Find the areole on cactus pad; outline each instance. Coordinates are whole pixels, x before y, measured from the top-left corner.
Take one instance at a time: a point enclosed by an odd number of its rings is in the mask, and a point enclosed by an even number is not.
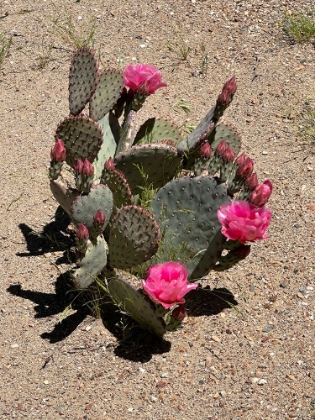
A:
[[[73,281],[78,289],[88,288],[96,279],[115,304],[143,327],[160,336],[179,327],[186,315],[184,295],[197,287],[210,270],[222,271],[230,268],[249,255],[251,248],[246,242],[265,239],[272,212],[264,207],[272,191],[272,185],[268,179],[259,185],[252,160],[241,153],[241,136],[232,124],[220,121],[225,109],[231,104],[237,88],[235,76],[226,82],[214,105],[194,130],[186,138],[178,127],[168,119],[152,117],[138,126],[137,114],[149,95],[158,94],[160,88],[166,87],[160,71],[153,66],[145,64],[127,66],[124,72],[114,69],[101,69],[94,51],[85,47],[75,52],[70,64],[69,83],[69,103],[70,115],[57,125],[49,172],[52,193],[63,209],[67,212],[76,228],[77,262],[71,268]]]

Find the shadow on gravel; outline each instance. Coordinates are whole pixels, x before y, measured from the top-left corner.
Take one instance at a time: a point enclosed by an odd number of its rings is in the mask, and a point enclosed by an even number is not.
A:
[[[185,306],[189,315],[192,316],[207,316],[216,315],[221,312],[226,308],[230,308],[238,305],[238,303],[235,299],[233,295],[228,289],[224,288],[210,289],[210,286],[206,286],[205,288],[199,288],[190,292],[185,298],[186,301]]]
[[[56,209],[55,220],[45,226],[41,233],[36,232],[24,223],[19,224],[19,228],[24,236],[26,243],[28,252],[21,253],[17,253],[17,255],[22,257],[27,256],[32,256],[41,255],[47,252],[60,251],[69,249],[73,245],[73,241],[66,232],[69,225],[70,225],[71,221],[69,217],[60,206]]]

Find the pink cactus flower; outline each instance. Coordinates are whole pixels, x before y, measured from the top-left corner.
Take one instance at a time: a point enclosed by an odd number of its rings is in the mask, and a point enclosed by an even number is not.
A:
[[[82,175],[86,177],[90,177],[94,175],[94,168],[92,164],[90,163],[88,159],[85,159],[82,170]]]
[[[60,139],[58,139],[55,144],[51,151],[51,160],[54,162],[61,162],[65,161],[66,157],[66,150],[63,141]]]
[[[111,156],[105,163],[104,166],[105,169],[109,171],[115,169],[115,164],[113,159],[112,158]]]
[[[76,235],[78,239],[83,241],[89,238],[89,232],[87,228],[84,224],[80,224],[77,229],[76,231]]]
[[[161,304],[166,310],[176,304],[183,304],[185,301],[183,297],[191,290],[196,289],[199,285],[188,282],[188,270],[184,265],[178,262],[171,262],[173,261],[154,265],[149,268],[149,274],[147,280],[143,281],[143,287],[145,292],[155,301]]]
[[[246,185],[250,190],[254,190],[256,187],[258,183],[257,173],[251,173],[253,174],[249,176],[246,181]]]
[[[140,94],[147,95],[153,94],[159,88],[168,86],[162,81],[162,74],[158,69],[151,65],[142,64],[136,65],[131,64],[125,69],[124,74],[124,84],[135,92],[139,92]]]
[[[265,233],[269,225],[272,215],[271,211],[263,207],[258,207],[245,201],[234,201],[231,203],[226,203],[221,206],[217,212],[218,218],[222,225],[222,233],[228,238],[234,240],[238,240],[242,243],[249,241],[251,242],[264,239],[270,237]]]
[[[200,151],[200,155],[202,158],[209,159],[211,156],[211,147],[209,143],[210,142],[206,142],[201,146]]]
[[[273,189],[272,183],[268,180],[266,180],[262,183],[257,185],[255,189],[253,190],[250,198],[250,202],[255,205],[259,207],[260,207],[264,206],[267,202],[268,201]]]
[[[93,220],[96,225],[100,226],[104,225],[105,221],[105,217],[104,213],[100,210],[98,210],[93,217]]]

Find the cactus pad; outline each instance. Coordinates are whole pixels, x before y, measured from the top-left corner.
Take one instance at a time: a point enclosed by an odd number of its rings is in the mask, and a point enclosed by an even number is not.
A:
[[[103,139],[103,135],[101,129],[98,124],[88,117],[82,116],[73,117],[71,116],[65,119],[58,125],[55,136],[55,139],[62,139],[66,148],[66,161],[68,165],[74,168],[79,158],[82,160],[88,159],[92,163],[95,159],[101,147]]]
[[[208,176],[201,176],[194,178],[184,177],[173,180],[160,189],[152,202],[153,213],[159,224],[164,237],[158,253],[170,253],[169,248],[178,253],[177,259],[187,265],[190,280],[198,279],[206,274],[213,268],[221,254],[226,239],[221,232],[221,225],[217,217],[217,211],[222,204],[229,201],[226,186],[222,184],[218,184],[217,180]]]
[[[131,205],[123,207],[119,210],[112,221],[109,238],[109,246],[110,250],[109,259],[109,265],[116,268],[127,269],[142,264],[151,258],[157,251],[160,240],[160,230],[154,218],[151,213],[141,207]]]
[[[78,265],[81,266],[73,272],[73,279],[76,287],[81,288],[86,288],[94,282],[93,276],[98,276],[106,265],[107,261],[107,252],[108,248],[106,242],[102,236],[98,236],[95,243],[88,240],[87,249],[85,255]]]
[[[75,189],[67,188],[65,184],[61,182],[56,180],[52,180],[51,182],[50,180],[50,187],[53,194],[55,198],[60,205],[66,213],[70,216],[71,216],[71,207],[76,198],[80,195],[79,191]]]
[[[150,144],[135,146],[119,154],[115,158],[115,162],[116,168],[122,171],[126,177],[133,194],[139,194],[141,191],[141,187],[146,187],[151,186],[154,188],[158,188],[162,186],[175,175],[179,168],[182,159],[177,154],[176,149],[168,145],[156,143],[158,144]]]
[[[82,223],[87,227],[93,226],[93,217],[99,209],[101,210],[105,216],[105,222],[104,229],[110,218],[113,207],[113,197],[111,192],[107,186],[99,184],[92,187],[90,191],[87,195],[80,195],[73,203],[71,208],[72,216],[78,224]]]
[[[99,79],[98,74],[98,62],[93,51],[87,47],[83,47],[76,51],[72,59],[69,74],[69,106],[71,115],[78,115],[84,108],[86,104],[90,99],[94,92]]]
[[[104,117],[114,106],[120,95],[124,82],[123,76],[121,72],[117,70],[105,69],[100,74],[99,78],[99,82],[96,87],[95,91],[90,101],[89,108],[90,113],[90,117],[97,121]]]
[[[108,287],[109,292],[114,302],[121,310],[125,312],[131,317],[142,327],[159,336],[163,336],[166,331],[166,324],[162,317],[157,316],[155,312],[155,305],[145,293],[140,289],[139,290],[140,285],[136,278],[129,273],[119,270],[114,270],[115,273],[109,282]]]
[[[237,130],[232,124],[226,123],[222,123],[217,125],[211,134],[209,138],[209,143],[214,151],[218,145],[224,140],[237,156],[239,152],[241,147],[241,138]]]
[[[114,203],[117,208],[119,208],[125,205],[133,204],[134,200],[130,189],[127,181],[125,177],[122,172],[116,169],[110,170],[104,170],[103,174],[101,178],[101,183],[107,185],[110,190],[112,191]]]
[[[115,139],[114,135],[112,131],[112,127],[111,122],[116,118],[112,114],[108,113],[101,119],[98,123],[103,133],[103,142],[101,148],[98,153],[97,157],[94,162],[95,175],[95,179],[99,179],[103,171],[104,164],[110,157],[114,157],[117,145]]]
[[[141,126],[135,138],[134,144],[139,143],[157,143],[162,140],[169,139],[175,142],[175,144],[179,143],[182,137],[181,132],[177,126],[172,122],[168,120],[155,118],[150,118]]]

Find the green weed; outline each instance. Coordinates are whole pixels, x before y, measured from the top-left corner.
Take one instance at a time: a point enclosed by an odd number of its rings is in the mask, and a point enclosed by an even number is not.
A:
[[[291,40],[298,43],[302,43],[312,41],[315,37],[315,10],[309,10],[305,12],[300,11],[292,15],[287,15],[285,16],[281,25],[284,31]]]
[[[51,16],[50,19],[53,25],[53,32],[64,42],[71,48],[75,50],[85,46],[94,46],[94,40],[96,29],[96,21],[95,17],[91,17],[91,19],[86,23],[75,23],[71,16],[67,16],[65,19],[58,14],[55,16]]]
[[[8,56],[10,48],[12,44],[12,37],[8,38],[6,36],[4,32],[2,31],[0,31],[0,69],[2,68],[5,58]]]

